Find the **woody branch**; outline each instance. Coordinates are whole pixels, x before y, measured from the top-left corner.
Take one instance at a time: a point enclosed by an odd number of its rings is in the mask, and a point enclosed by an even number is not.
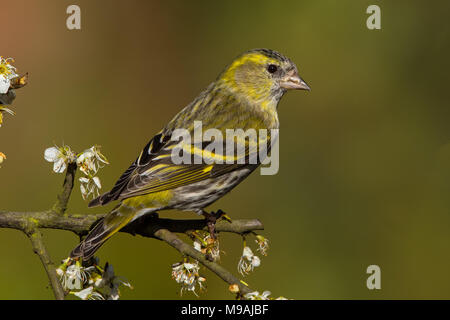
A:
[[[54,229],[70,231],[80,236],[87,234],[90,228],[106,214],[78,214],[65,212],[73,188],[77,165],[73,163],[68,166],[61,193],[57,196],[57,200],[50,210],[42,211],[19,212],[11,211],[0,211],[0,228],[9,228],[22,231],[28,236],[32,244],[34,252],[38,255],[46,271],[56,299],[64,299],[65,294],[55,271],[55,266],[51,260],[44,243],[40,229]],[[227,270],[217,263],[209,260],[207,256],[187,244],[178,237],[175,233],[188,233],[195,230],[207,230],[207,223],[204,219],[186,220],[162,219],[156,214],[145,216],[120,230],[129,234],[158,239],[164,241],[184,255],[191,257],[209,269],[230,285],[234,284],[238,285],[242,295],[253,291]],[[263,230],[263,224],[258,220],[241,219],[230,221],[221,220],[216,223],[216,232],[228,232],[243,235],[258,230]]]

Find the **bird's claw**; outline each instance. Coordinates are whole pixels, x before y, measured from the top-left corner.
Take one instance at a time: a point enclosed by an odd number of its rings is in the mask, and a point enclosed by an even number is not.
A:
[[[223,218],[231,222],[231,219],[220,209],[215,212],[208,213],[206,212],[202,212],[205,217],[206,223],[210,234],[212,239],[217,239],[217,235],[215,231],[215,225],[218,219]]]

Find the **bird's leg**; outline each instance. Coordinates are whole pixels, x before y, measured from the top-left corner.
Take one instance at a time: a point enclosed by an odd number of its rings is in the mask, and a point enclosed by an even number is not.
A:
[[[220,218],[226,214],[221,210],[219,209],[218,211],[209,213],[205,211],[202,211],[202,213],[205,217],[206,223],[208,227],[208,230],[210,234],[212,239],[217,239],[215,228],[216,221]]]

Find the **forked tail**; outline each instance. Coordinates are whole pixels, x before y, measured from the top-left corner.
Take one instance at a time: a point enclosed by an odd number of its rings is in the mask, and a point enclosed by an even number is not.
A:
[[[80,243],[77,247],[73,249],[70,255],[71,258],[81,258],[84,260],[90,259],[94,254],[104,243],[108,239],[131,221],[134,216],[134,211],[130,208],[125,208],[122,206],[118,206],[112,211],[98,222],[85,238]]]

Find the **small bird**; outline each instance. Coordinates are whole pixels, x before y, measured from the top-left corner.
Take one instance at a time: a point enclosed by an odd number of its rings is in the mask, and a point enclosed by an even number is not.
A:
[[[272,137],[270,131],[279,128],[277,105],[286,91],[291,89],[310,90],[309,86],[300,77],[296,66],[292,61],[276,51],[265,49],[253,49],[240,55],[193,101],[179,112],[160,132],[156,134],[144,148],[138,157],[122,175],[111,190],[90,202],[89,207],[104,205],[115,200],[121,201],[114,209],[98,222],[86,237],[71,253],[72,258],[89,259],[105,241],[129,223],[146,214],[168,209],[174,209],[204,214],[214,238],[214,225],[217,214],[205,212],[205,208],[226,194],[257,168],[263,159],[260,159],[255,163],[248,160],[261,142],[257,140],[235,138],[236,143],[245,149],[244,154],[237,157],[233,154],[224,155],[206,150],[206,142],[191,144],[185,142],[182,149],[193,157],[219,158],[224,161],[206,162],[174,163],[172,156],[173,149],[180,143],[172,138],[176,129],[183,129],[194,135],[195,126],[200,120],[203,130],[214,129],[226,134],[227,129],[241,129],[268,130],[266,142],[273,143],[276,137]]]

